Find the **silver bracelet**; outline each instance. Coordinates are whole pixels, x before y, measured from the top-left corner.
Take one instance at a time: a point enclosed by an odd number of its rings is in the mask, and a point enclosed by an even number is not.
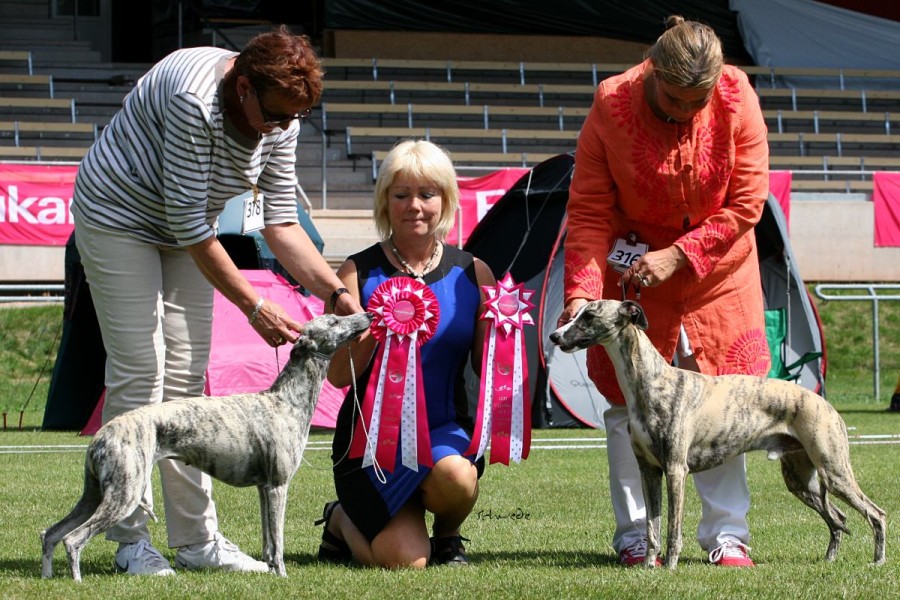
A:
[[[257,318],[264,303],[264,298],[260,297],[257,302],[253,310],[248,318],[248,323],[252,324]]]

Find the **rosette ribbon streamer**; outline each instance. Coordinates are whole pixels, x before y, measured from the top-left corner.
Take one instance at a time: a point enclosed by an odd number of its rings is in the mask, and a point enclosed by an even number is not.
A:
[[[535,324],[528,311],[535,306],[530,300],[534,292],[523,288],[522,284],[516,284],[508,273],[494,286],[481,286],[487,296],[483,318],[491,322],[484,343],[478,409],[473,437],[467,454],[475,453],[477,458],[484,456],[489,436],[491,449],[490,463],[499,462],[508,465],[511,459],[518,462],[527,457],[530,449],[531,431],[530,402],[527,383],[528,377],[524,341],[524,324]]]
[[[384,281],[374,291],[366,309],[375,316],[369,330],[379,343],[374,360],[372,373],[364,395],[360,418],[356,424],[349,455],[354,458],[363,457],[363,466],[377,466],[393,473],[400,444],[401,464],[417,472],[418,465],[433,466],[419,347],[433,336],[437,328],[440,316],[437,298],[425,284],[412,278],[398,277]]]

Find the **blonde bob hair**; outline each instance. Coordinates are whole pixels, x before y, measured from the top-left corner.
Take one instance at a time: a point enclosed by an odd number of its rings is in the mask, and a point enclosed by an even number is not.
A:
[[[440,191],[442,199],[442,207],[435,233],[437,240],[443,240],[453,226],[455,215],[459,205],[459,191],[455,169],[448,153],[438,145],[426,140],[404,140],[397,143],[388,154],[379,168],[375,186],[373,215],[376,228],[382,240],[389,238],[392,232],[388,208],[389,202],[388,191],[398,175],[425,180],[436,186]]]
[[[667,83],[683,88],[710,89],[715,86],[722,72],[724,62],[721,41],[710,26],[694,21],[688,21],[676,14],[666,18],[666,30],[646,53],[649,58],[658,77]]]

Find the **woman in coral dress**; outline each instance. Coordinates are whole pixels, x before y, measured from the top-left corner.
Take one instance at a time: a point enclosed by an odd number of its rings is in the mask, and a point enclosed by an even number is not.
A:
[[[661,353],[681,366],[709,374],[740,373],[765,376],[769,368],[769,353],[765,333],[763,299],[753,227],[760,218],[768,193],[768,160],[767,131],[755,92],[742,71],[723,64],[721,43],[710,27],[675,16],[667,19],[667,28],[641,64],[601,83],[579,138],[568,206],[568,232],[565,246],[566,272],[565,307],[559,322],[566,323],[585,302],[600,298],[622,298],[621,285],[641,287],[640,301],[651,325],[646,333]],[[604,416],[608,439],[611,493],[617,526],[613,544],[623,564],[641,564],[645,555],[645,509],[637,466],[627,434],[627,411],[606,352],[599,346],[588,350],[588,367],[591,378],[612,405]],[[693,477],[704,507],[697,539],[715,564],[750,567],[746,514],[750,504],[743,456]],[[618,242],[620,250],[623,243],[647,244],[647,251],[632,263],[625,259],[618,271],[606,260]]]

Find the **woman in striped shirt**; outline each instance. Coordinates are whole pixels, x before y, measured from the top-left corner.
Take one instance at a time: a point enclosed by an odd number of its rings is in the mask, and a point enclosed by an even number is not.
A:
[[[228,255],[216,237],[216,221],[228,200],[244,203],[244,230],[260,229],[269,247],[288,272],[319,298],[331,298],[338,315],[362,311],[354,297],[335,290],[344,287],[298,223],[295,163],[300,122],[320,99],[323,75],[318,57],[305,37],[293,35],[283,27],[254,37],[240,53],[209,47],[178,50],[164,58],[142,77],[80,165],[73,198],[76,242],[90,287],[108,357],[103,422],[139,406],[203,394],[210,347],[214,287],[246,314],[252,326],[272,347],[295,341],[302,326],[278,304],[260,297]],[[163,459],[159,464],[164,497],[169,546],[175,548],[177,567],[267,572],[267,564],[250,558],[219,533],[209,476],[179,462]],[[107,532],[107,538],[120,543],[115,566],[131,574],[173,574],[169,563],[150,543],[146,511],[140,509]],[[152,506],[149,485],[144,498]]]

